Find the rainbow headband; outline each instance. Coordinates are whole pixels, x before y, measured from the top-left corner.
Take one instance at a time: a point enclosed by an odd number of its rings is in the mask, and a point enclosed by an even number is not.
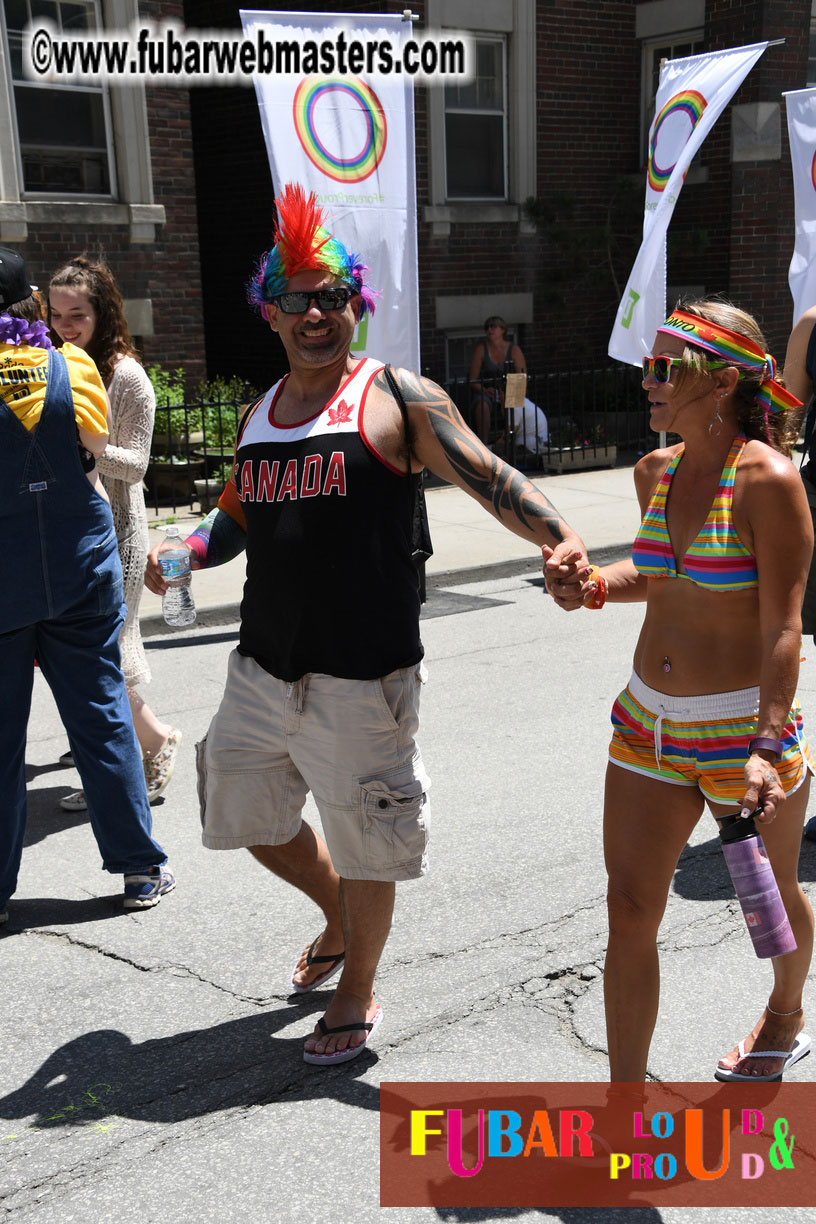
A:
[[[374,298],[378,295],[366,281],[365,273],[369,270],[358,255],[352,253],[324,227],[324,211],[318,207],[315,192],[307,196],[300,184],[287,184],[275,201],[277,220],[271,250],[262,254],[248,288],[248,300],[259,310],[285,290],[288,282],[297,272],[305,270],[324,270],[347,284],[362,297],[360,315],[361,319],[369,310],[373,316],[375,307]]]
[[[776,363],[772,355],[763,351],[761,347],[747,337],[695,315],[676,309],[656,333],[679,337],[691,346],[700,348],[747,372],[764,375],[756,396],[756,401],[765,414],[801,407],[802,403],[776,380]]]

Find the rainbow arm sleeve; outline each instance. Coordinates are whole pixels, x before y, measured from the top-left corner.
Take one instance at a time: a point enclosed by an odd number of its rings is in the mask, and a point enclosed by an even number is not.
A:
[[[242,508],[232,479],[222,495],[216,508],[202,521],[185,541],[197,558],[199,568],[210,568],[229,562],[246,548],[246,528]]]

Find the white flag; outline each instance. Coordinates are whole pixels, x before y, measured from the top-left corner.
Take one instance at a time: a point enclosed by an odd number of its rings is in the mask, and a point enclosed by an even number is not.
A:
[[[619,307],[609,343],[609,356],[638,366],[643,356],[651,351],[657,328],[666,318],[666,232],[689,165],[718,117],[769,43],[763,43],[668,61],[661,69],[655,117],[650,130],[643,240]]]
[[[793,322],[816,303],[816,88],[785,93],[789,138],[793,175],[795,210],[795,238],[794,251],[789,270],[789,283],[794,303]]]
[[[361,320],[351,348],[358,355],[365,353],[413,370],[420,370],[413,92],[411,77],[400,75],[368,77],[326,73],[256,76],[255,84],[272,177],[277,194],[288,181],[301,183],[327,212],[327,227],[370,268],[367,280],[382,296],[375,299],[376,313]],[[411,25],[398,15],[354,15],[240,11],[245,34],[251,38],[262,25],[270,38],[319,46],[327,40],[389,40],[395,47],[411,34]]]

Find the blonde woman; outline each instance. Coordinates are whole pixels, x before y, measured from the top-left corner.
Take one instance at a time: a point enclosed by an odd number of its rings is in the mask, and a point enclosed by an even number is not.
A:
[[[633,676],[614,704],[604,817],[604,845],[608,877],[609,938],[604,981],[611,1080],[644,1081],[660,995],[657,935],[678,858],[707,805],[715,817],[758,810],[757,819],[797,943],[797,950],[772,959],[773,977],[769,999],[753,1027],[713,1068],[718,1080],[776,1080],[807,1052],[802,993],[812,956],[813,914],[796,876],[812,763],[795,694],[800,654],[802,594],[814,540],[803,484],[788,457],[798,429],[800,403],[775,378],[775,364],[754,318],[721,301],[696,301],[676,309],[658,331],[652,355],[643,358],[643,386],[648,395],[652,430],[680,435],[682,442],[644,455],[634,470],[643,519],[630,559],[594,571],[585,590],[585,605],[598,609],[606,602],[646,602],[645,617],[635,652]],[[557,601],[571,607],[557,583],[550,585]]]

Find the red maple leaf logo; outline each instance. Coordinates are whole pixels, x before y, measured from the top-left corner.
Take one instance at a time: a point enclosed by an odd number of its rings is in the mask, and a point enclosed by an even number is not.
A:
[[[353,405],[349,405],[342,399],[337,406],[329,409],[328,414],[328,420],[330,425],[339,425],[350,421],[353,410]]]

